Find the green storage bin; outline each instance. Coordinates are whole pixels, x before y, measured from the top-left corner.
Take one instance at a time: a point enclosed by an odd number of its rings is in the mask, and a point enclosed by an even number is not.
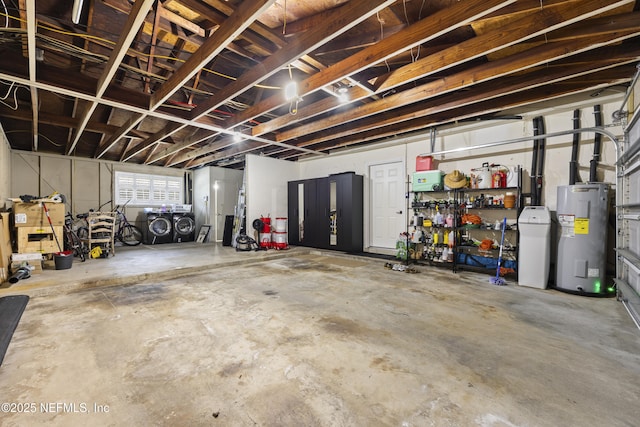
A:
[[[434,170],[430,171],[426,171],[414,172],[412,180],[412,185],[413,191],[441,191],[444,189],[443,182],[443,178],[445,174],[439,170]]]

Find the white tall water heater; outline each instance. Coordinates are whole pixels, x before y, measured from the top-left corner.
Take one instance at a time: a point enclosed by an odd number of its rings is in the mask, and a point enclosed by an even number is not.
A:
[[[557,208],[559,241],[556,273],[556,289],[587,295],[607,294],[606,277],[606,260],[607,228],[609,209],[609,185],[602,183],[583,184],[559,186],[557,190]]]

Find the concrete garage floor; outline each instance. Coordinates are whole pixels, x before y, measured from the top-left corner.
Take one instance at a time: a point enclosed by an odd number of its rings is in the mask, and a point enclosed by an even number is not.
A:
[[[0,294],[26,293],[32,296],[0,368],[1,400],[29,413],[2,413],[2,426],[58,425],[63,426],[406,426],[637,426],[640,418],[640,334],[623,307],[615,298],[595,299],[508,284],[504,287],[489,285],[489,276],[421,267],[416,275],[384,269],[384,261],[323,253],[297,248],[288,251],[240,252],[215,245],[188,244],[118,249],[115,257],[77,263],[69,270],[45,271],[39,279],[0,290]]]

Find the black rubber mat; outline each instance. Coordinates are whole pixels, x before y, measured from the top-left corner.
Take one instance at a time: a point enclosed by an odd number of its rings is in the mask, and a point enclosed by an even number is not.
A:
[[[29,301],[29,297],[25,295],[18,295],[16,296],[6,296],[0,298],[0,365],[1,365],[14,332]]]

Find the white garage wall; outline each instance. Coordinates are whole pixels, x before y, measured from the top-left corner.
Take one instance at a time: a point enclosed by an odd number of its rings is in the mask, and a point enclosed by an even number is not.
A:
[[[522,165],[524,172],[524,189],[529,192],[529,179],[531,168],[533,141],[503,145],[485,149],[471,150],[436,156],[439,169],[448,172],[458,169],[468,174],[472,168],[480,167],[485,162],[507,165]],[[464,133],[452,133],[453,130],[442,132],[445,134],[437,138],[436,151],[514,139],[533,135],[533,115],[516,122],[470,125]],[[569,164],[572,148],[572,135],[568,135],[546,139],[545,165],[543,173],[544,190],[543,203],[553,211],[556,206],[556,189],[558,185],[565,185],[569,183]],[[598,180],[615,184],[615,161],[616,157],[615,146],[608,137],[603,136],[600,163],[598,170]],[[588,132],[581,135],[578,160],[579,168],[579,175],[583,182],[589,180],[589,168],[594,146],[594,132]],[[573,109],[544,115],[546,134],[570,130],[573,126]],[[619,103],[602,105],[603,120],[607,130],[621,139],[623,134],[622,126],[612,126],[611,119],[613,111],[619,107]],[[594,108],[590,107],[580,108],[582,128],[595,127]],[[409,146],[410,157],[430,151],[425,147],[416,151],[413,146]]]
[[[239,189],[242,185],[243,171],[216,167],[207,167],[194,170],[193,199],[193,212],[195,213],[197,230],[204,224],[208,224],[214,227],[210,232],[209,241],[221,241],[223,236],[225,216],[234,214]]]
[[[7,198],[10,197],[11,185],[11,150],[2,126],[0,124],[0,210],[4,210],[8,207]]]
[[[573,110],[578,107],[581,112],[581,128],[595,127],[593,108],[594,103],[586,105],[555,107],[524,116],[522,120],[488,121],[458,124],[452,127],[437,129],[435,152],[533,136],[533,117],[544,116],[546,134],[573,129]],[[370,165],[401,160],[406,162],[407,178],[415,171],[415,159],[417,155],[430,153],[430,133],[426,130],[424,135],[405,139],[391,140],[376,150],[355,149],[336,152],[330,155],[300,161],[300,178],[313,178],[346,171],[353,171],[364,176],[364,232],[365,247],[369,247],[369,181],[368,170]],[[469,174],[472,168],[480,167],[484,162],[506,165],[521,165],[524,171],[524,190],[529,191],[529,173],[531,168],[533,141],[529,141],[475,150],[469,150],[436,156],[436,166],[447,173],[457,169]],[[569,164],[571,153],[572,135],[551,138],[546,141],[543,204],[555,211],[557,185],[569,184]],[[615,184],[615,162],[616,156],[614,144],[603,135],[601,156],[598,177],[602,181]],[[580,178],[585,182],[589,179],[589,163],[593,155],[594,133],[590,132],[581,135],[578,161]],[[620,107],[623,94],[600,104],[605,128],[621,140],[623,133],[622,125],[612,123],[612,113]]]
[[[175,176],[183,176],[192,172],[180,169],[143,165],[135,165],[99,160],[85,159],[49,154],[36,153],[14,150],[11,153],[12,168],[10,197],[15,198],[22,195],[46,196],[56,192],[65,195],[67,202],[66,210],[75,213],[86,212],[90,209],[96,209],[101,205],[113,199],[113,170]],[[137,225],[142,227],[145,218],[143,214],[143,207],[127,206],[125,213],[129,221],[135,221]]]
[[[293,162],[253,155],[247,155],[245,164],[246,196],[246,210],[247,232],[250,236],[252,232],[251,224],[254,220],[263,216],[268,216],[273,219],[279,217],[287,217],[287,181],[299,179],[299,165]]]

